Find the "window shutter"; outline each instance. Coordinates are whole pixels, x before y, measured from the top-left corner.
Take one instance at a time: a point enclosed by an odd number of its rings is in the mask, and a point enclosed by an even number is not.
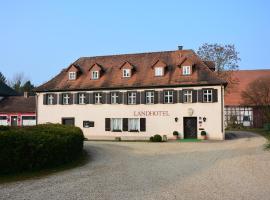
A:
[[[111,104],[111,92],[110,92],[106,94],[106,102],[107,104]]]
[[[61,94],[63,93],[59,94],[59,104],[63,104],[63,94]]]
[[[57,103],[57,94],[53,94],[53,104],[56,105]]]
[[[140,92],[136,92],[136,104],[140,104],[140,99],[141,93]]]
[[[128,131],[128,118],[123,118],[123,131]]]
[[[198,90],[198,102],[203,102],[203,90]]]
[[[179,103],[183,103],[183,90],[179,90]]]
[[[140,118],[140,130],[141,132],[145,132],[146,130],[146,118]]]
[[[106,93],[102,92],[101,95],[101,103],[104,104],[106,103]]]
[[[93,93],[89,93],[89,102],[90,104],[94,104],[94,94]]]
[[[124,93],[120,92],[118,94],[118,99],[117,100],[119,104],[122,104],[123,100],[123,94]]]
[[[141,104],[145,104],[146,102],[146,93],[147,92],[143,91],[141,93]]]
[[[111,119],[109,118],[105,118],[105,131],[111,131]]]
[[[196,103],[197,101],[197,90],[192,90],[192,103]]]
[[[89,99],[90,101],[89,97],[89,94],[88,93],[84,93],[85,95],[85,104],[89,104]]]
[[[216,89],[212,89],[213,98],[213,102],[218,102],[218,90]]]
[[[159,92],[158,91],[154,91],[154,103],[157,104],[159,103],[158,98],[159,100]]]
[[[43,94],[43,105],[47,105],[48,104],[48,100],[47,102],[48,98],[48,95],[47,94]]]
[[[74,104],[79,104],[79,94],[81,93],[75,93],[74,96]]]
[[[164,91],[160,91],[159,94],[159,99],[160,103],[163,103],[164,105]]]
[[[173,103],[177,103],[177,91],[173,90],[172,93],[173,91]]]
[[[124,97],[124,104],[128,104],[128,99],[127,101],[128,96],[128,92],[125,92],[123,93]]]
[[[73,94],[71,92],[69,95],[70,99],[69,100],[69,104],[73,104]]]

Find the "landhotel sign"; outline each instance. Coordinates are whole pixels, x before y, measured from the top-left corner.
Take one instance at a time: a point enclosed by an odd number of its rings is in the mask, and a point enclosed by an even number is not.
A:
[[[133,114],[136,117],[165,117],[170,116],[169,111],[134,111]]]

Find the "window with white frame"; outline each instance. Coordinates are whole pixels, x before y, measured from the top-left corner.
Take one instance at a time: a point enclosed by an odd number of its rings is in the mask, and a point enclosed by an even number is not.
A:
[[[154,91],[146,91],[146,104],[153,104],[154,102]]]
[[[99,79],[99,71],[92,71],[92,77],[90,77],[94,80]]]
[[[164,103],[173,103],[173,91],[164,91]]]
[[[69,72],[69,80],[76,80],[76,72]]]
[[[136,104],[136,92],[128,92],[128,104]]]
[[[123,69],[123,77],[130,77],[131,75],[131,70],[129,69]]]
[[[163,68],[161,67],[156,67],[155,70],[155,76],[163,76]]]
[[[122,118],[111,118],[111,130],[114,131],[122,131]]]
[[[207,90],[203,90],[203,102],[212,102],[212,101],[213,97],[212,99],[213,94],[212,96],[212,90],[210,89],[205,89]]]
[[[68,105],[70,101],[70,97],[69,94],[63,94],[63,103],[64,105]]]
[[[102,95],[101,93],[95,93],[94,96],[95,104],[101,104],[102,102],[101,103]]]
[[[190,75],[191,73],[191,66],[183,66],[182,69],[183,70],[182,74],[185,75]]]
[[[119,99],[118,94],[117,92],[112,92],[111,95],[111,104],[117,104],[118,102],[118,97]]]
[[[85,104],[85,98],[86,98],[84,93],[80,93],[79,96],[79,104]]]
[[[183,93],[183,102],[186,103],[192,103],[192,91],[190,90],[184,90]]]
[[[140,122],[139,118],[129,118],[128,121],[128,131],[139,131],[140,123]]]
[[[54,95],[52,94],[48,94],[47,98],[49,99],[47,99],[48,105],[53,105]]]
[[[9,125],[8,124],[8,120],[7,116],[0,116],[0,125],[5,126]]]

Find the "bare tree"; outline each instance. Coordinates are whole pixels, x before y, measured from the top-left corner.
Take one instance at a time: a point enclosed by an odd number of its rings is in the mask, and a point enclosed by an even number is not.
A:
[[[266,122],[270,122],[270,77],[268,76],[264,76],[255,80],[248,85],[246,90],[241,93],[243,94],[241,94],[245,104],[250,105],[262,107],[262,111],[264,115]]]
[[[236,49],[234,45],[231,44],[225,45],[214,43],[216,44],[211,44],[205,43],[198,49],[197,54],[199,55],[202,60],[209,61],[213,61],[215,64],[215,70],[218,76],[224,80],[228,81],[228,86],[227,91],[232,88],[234,84],[235,84],[239,81],[233,77],[233,71],[238,70],[239,66],[238,67],[238,63],[241,59],[239,57],[239,53]]]
[[[24,73],[20,72],[22,73],[16,73],[11,80],[8,81],[8,85],[13,88],[13,89],[19,93],[23,93],[24,91],[31,92],[34,87],[31,82],[24,74]]]

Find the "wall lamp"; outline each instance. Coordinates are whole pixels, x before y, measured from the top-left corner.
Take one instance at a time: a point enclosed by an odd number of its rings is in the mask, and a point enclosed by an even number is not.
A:
[[[206,117],[203,117],[203,121],[206,122]]]
[[[175,117],[175,122],[178,122],[178,117]]]

